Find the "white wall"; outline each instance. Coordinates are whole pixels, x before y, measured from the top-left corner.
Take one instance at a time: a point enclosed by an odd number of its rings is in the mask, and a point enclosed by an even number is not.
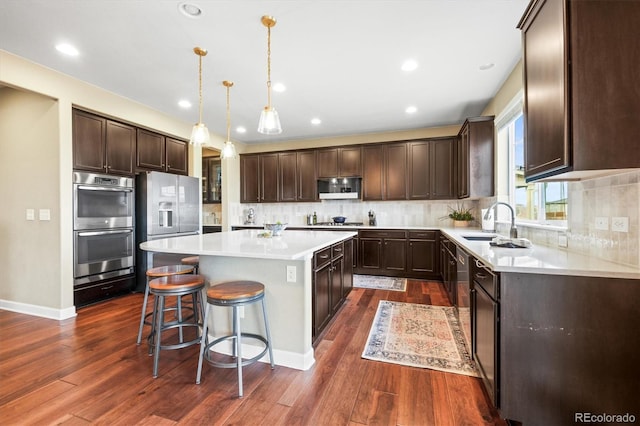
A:
[[[192,124],[180,121],[140,104],[0,50],[0,143],[1,149],[0,162],[2,195],[10,198],[10,202],[3,203],[0,226],[3,280],[0,286],[0,307],[52,317],[69,316],[74,313],[73,298],[72,188],[72,107],[77,106],[108,116],[182,138],[189,138]],[[51,222],[34,221],[26,223],[25,208],[51,208]],[[200,150],[190,149],[190,170],[199,177],[201,168]],[[213,146],[219,149],[222,145],[222,138],[214,136]]]

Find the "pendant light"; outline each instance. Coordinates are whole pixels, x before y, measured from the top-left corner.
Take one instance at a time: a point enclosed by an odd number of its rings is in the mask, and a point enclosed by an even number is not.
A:
[[[231,81],[226,80],[221,83],[226,87],[226,124],[227,136],[221,152],[221,159],[236,158],[236,150],[234,145],[230,137],[230,131],[231,127],[230,120],[230,88],[235,84]]]
[[[199,56],[199,118],[198,123],[195,124],[192,130],[190,140],[190,144],[201,146],[207,144],[210,138],[208,129],[204,123],[202,123],[202,57],[207,55],[207,50],[196,46],[193,50],[195,54]]]
[[[270,135],[275,134],[280,134],[282,129],[277,111],[271,106],[271,28],[277,23],[274,17],[264,15],[261,19],[262,24],[267,28],[268,32],[267,55],[267,83],[268,101],[267,105],[263,110],[260,117],[258,128],[259,133]]]

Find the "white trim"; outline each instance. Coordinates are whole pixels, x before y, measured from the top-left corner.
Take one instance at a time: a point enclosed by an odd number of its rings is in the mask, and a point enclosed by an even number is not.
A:
[[[47,307],[11,301],[0,299],[0,309],[2,309],[23,314],[41,317],[57,320],[63,320],[75,317],[77,314],[74,306],[63,309],[58,309]]]
[[[308,370],[315,364],[314,352],[312,348],[305,354],[301,354],[283,350],[273,349],[274,359],[274,363],[277,365],[304,371]],[[264,348],[264,346],[253,345],[245,343],[242,344],[242,355],[243,359],[251,358],[259,354]],[[231,340],[221,342],[215,346],[215,350],[209,349],[214,352],[229,355],[233,355],[233,345]],[[258,362],[270,363],[268,352]],[[215,336],[209,335],[209,341],[215,340]]]
[[[503,127],[517,116],[519,113],[524,111],[524,92],[521,88],[517,93],[502,111],[494,120],[496,131]]]

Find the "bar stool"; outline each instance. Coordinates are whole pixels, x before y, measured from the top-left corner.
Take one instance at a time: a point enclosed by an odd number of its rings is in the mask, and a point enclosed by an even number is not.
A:
[[[149,292],[155,297],[152,326],[150,352],[154,351],[153,378],[157,378],[160,351],[179,349],[200,343],[201,339],[200,329],[201,324],[199,311],[204,309],[201,292],[204,287],[204,277],[200,275],[188,274],[179,274],[154,279],[149,282]],[[186,327],[195,327],[196,337],[190,341],[184,342],[181,334],[179,343],[171,344],[162,344],[162,331],[177,328],[181,331]],[[165,307],[165,298],[169,296],[175,296],[179,301],[182,296],[192,295],[193,307],[193,316],[189,318],[183,318],[180,307]],[[177,320],[165,322],[165,312],[177,310]]]
[[[198,273],[199,263],[199,256],[190,256],[181,259],[181,264],[186,265],[193,266],[195,269],[195,273],[197,274]]]
[[[239,397],[243,398],[242,367],[249,365],[259,360],[268,351],[272,370],[274,366],[271,340],[264,297],[264,285],[254,281],[229,281],[211,287],[207,292],[207,305],[205,311],[203,334],[201,341],[196,380],[196,384],[200,383],[203,359],[213,366],[220,368],[237,368],[239,392]],[[209,315],[214,306],[225,306],[233,308],[233,330],[232,334],[218,338],[209,343],[207,334]],[[266,337],[256,334],[241,332],[239,308],[243,306],[261,301],[263,314]],[[217,344],[228,339],[234,339],[233,355],[237,358],[235,363],[227,363],[216,361],[211,359],[210,349]],[[264,343],[265,347],[259,354],[250,359],[242,360],[242,337],[255,339]]]
[[[181,274],[189,274],[194,273],[195,269],[193,266],[187,265],[172,265],[168,266],[162,266],[149,269],[146,273],[147,278],[141,316],[140,320],[138,336],[137,337],[137,345],[140,345],[142,337],[142,332],[144,324],[153,325],[146,320],[153,312],[146,313],[148,301],[149,289],[149,282],[151,279]]]

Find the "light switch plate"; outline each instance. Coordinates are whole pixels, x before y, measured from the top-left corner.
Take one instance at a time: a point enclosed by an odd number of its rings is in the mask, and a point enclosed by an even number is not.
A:
[[[26,220],[31,221],[35,220],[35,210],[33,209],[26,209]]]
[[[291,265],[287,265],[286,268],[286,278],[287,282],[291,282],[295,283],[296,281],[296,266]]]
[[[561,247],[565,248],[568,247],[568,239],[566,234],[559,234],[558,237],[558,246]]]
[[[39,212],[39,220],[42,221],[49,221],[50,219],[50,209],[40,209]]]
[[[628,232],[629,225],[629,221],[628,217],[612,217],[612,221],[611,228],[612,231],[623,232]]]

